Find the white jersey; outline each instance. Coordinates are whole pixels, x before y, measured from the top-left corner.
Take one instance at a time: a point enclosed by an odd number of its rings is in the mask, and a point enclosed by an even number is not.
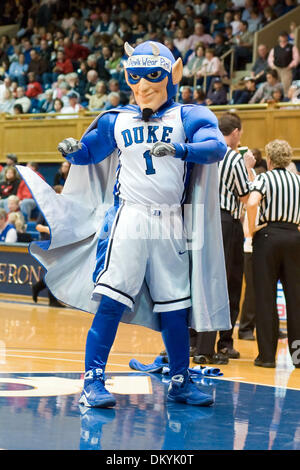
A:
[[[117,145],[120,151],[119,157],[120,163],[117,173],[117,183],[114,193],[126,201],[136,204],[149,205],[181,205],[183,196],[186,172],[186,163],[180,159],[171,156],[155,157],[150,155],[150,150],[155,142],[159,141],[171,143],[184,143],[186,139],[181,117],[181,107],[176,107],[169,110],[159,119],[153,119],[146,122],[129,113],[119,113],[115,123],[114,134]]]

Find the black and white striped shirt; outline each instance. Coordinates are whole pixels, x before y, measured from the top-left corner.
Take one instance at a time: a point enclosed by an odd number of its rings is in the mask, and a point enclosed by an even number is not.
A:
[[[257,191],[261,193],[262,197],[260,208],[259,222],[260,224],[268,222],[285,222],[297,224],[300,224],[300,177],[297,175],[284,168],[278,168],[268,171],[257,176],[251,186],[251,191]]]
[[[219,183],[220,205],[221,209],[228,211],[231,213],[234,219],[240,219],[242,211],[243,205],[239,198],[245,196],[250,193],[249,185],[249,181],[246,168],[243,157],[240,154],[228,147],[224,159],[219,164]]]

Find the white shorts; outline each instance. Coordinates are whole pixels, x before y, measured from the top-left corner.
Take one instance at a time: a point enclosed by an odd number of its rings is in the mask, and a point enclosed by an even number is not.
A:
[[[93,300],[99,300],[101,295],[106,295],[124,304],[133,309],[135,298],[139,292],[145,279],[154,305],[153,311],[158,312],[171,311],[191,307],[189,272],[189,258],[183,226],[181,207],[170,213],[169,209],[155,208],[127,203],[123,201],[119,208],[115,211],[109,237],[105,240],[99,241],[96,264],[98,267],[94,274],[95,288],[93,292]]]

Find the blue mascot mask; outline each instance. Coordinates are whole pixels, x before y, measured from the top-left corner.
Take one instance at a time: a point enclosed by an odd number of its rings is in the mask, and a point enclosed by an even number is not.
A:
[[[168,48],[162,44],[157,42],[147,41],[140,44],[135,48],[131,47],[128,43],[125,43],[125,51],[128,56],[128,59],[125,64],[128,84],[131,86],[134,92],[134,85],[138,84],[142,78],[153,84],[163,82],[166,77],[167,79],[167,84],[166,85],[162,83],[162,87],[166,86],[167,96],[167,100],[173,99],[177,92],[179,82],[182,76],[182,68],[183,68],[181,59],[175,60],[174,56]]]

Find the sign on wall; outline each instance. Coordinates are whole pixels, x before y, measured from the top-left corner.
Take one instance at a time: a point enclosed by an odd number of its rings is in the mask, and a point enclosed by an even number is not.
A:
[[[0,293],[20,295],[32,295],[32,285],[39,281],[44,277],[45,271],[41,265],[29,254],[27,246],[13,245],[2,244],[4,245],[0,245]],[[47,290],[45,290],[40,292],[40,296],[47,297]]]

